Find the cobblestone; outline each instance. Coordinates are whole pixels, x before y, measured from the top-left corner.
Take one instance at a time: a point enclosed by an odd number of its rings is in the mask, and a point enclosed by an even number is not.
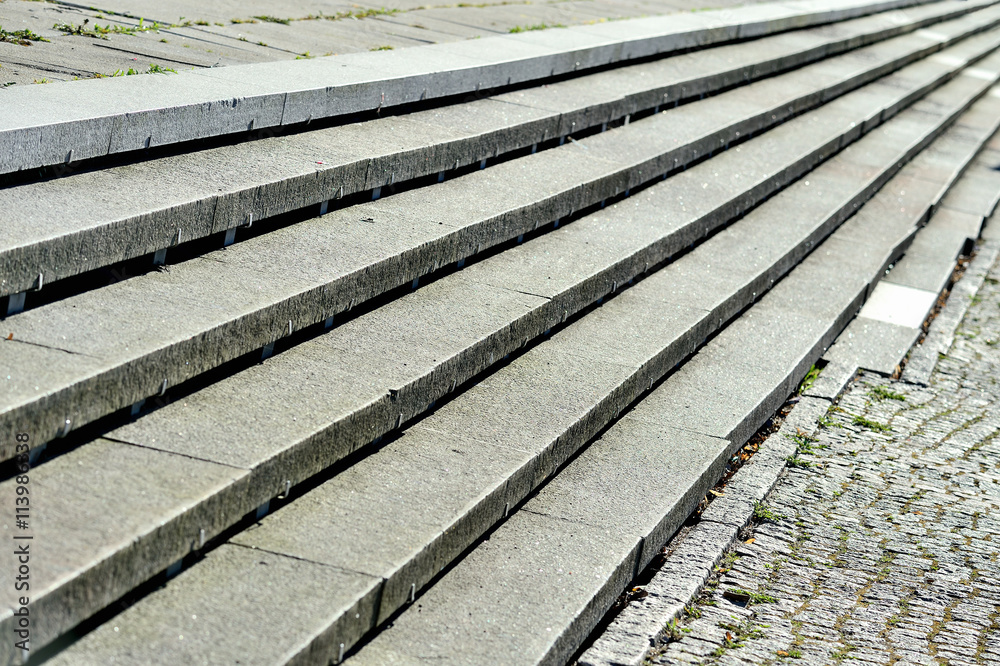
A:
[[[959,326],[952,347],[940,357],[927,387],[863,372],[821,420],[813,438],[799,437],[799,447],[766,502],[775,520],[758,520],[717,568],[707,586],[670,633],[674,638],[651,653],[647,664],[681,664],[941,664],[964,665],[1000,663],[1000,386],[1000,265],[994,264]]]

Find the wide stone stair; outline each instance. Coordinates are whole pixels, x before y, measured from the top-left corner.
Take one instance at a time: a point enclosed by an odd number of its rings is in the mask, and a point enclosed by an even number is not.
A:
[[[1000,4],[992,0],[902,2],[793,0],[377,53],[0,90],[0,338],[0,489],[6,537],[30,537],[30,591],[17,591],[14,547],[0,549],[0,662],[66,664],[565,663],[574,658],[618,597],[650,563],[720,477],[728,460],[792,395],[811,366],[833,357],[891,374],[1000,197]],[[15,522],[15,497],[27,485],[31,510],[25,526]],[[30,618],[30,650],[14,641],[25,607]]]

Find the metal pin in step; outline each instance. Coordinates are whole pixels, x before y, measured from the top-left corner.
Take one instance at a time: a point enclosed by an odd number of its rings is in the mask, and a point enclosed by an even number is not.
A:
[[[163,396],[167,390],[168,382],[167,378],[165,378],[162,383],[160,393],[159,391],[159,396]]]
[[[509,512],[509,502],[505,504],[505,505],[504,517],[506,518],[508,516]]]
[[[176,240],[175,244],[179,245],[181,243],[182,233],[182,229],[178,228],[177,233]]]
[[[400,428],[403,418],[403,414],[401,413],[400,412],[397,419],[396,428]]]
[[[412,583],[411,586],[410,596],[409,600],[411,603],[415,601],[415,583]]]
[[[253,214],[252,212],[248,214],[247,219],[246,228],[250,229],[251,227],[252,229],[253,219]]]
[[[284,488],[283,492],[279,493],[277,496],[278,499],[287,499],[290,493],[291,481],[287,479],[284,483]]]
[[[66,157],[65,163],[69,165],[72,161],[74,153],[74,149],[70,149]]]
[[[9,296],[7,311],[8,316],[22,312],[24,308],[26,297],[26,292],[18,292]]]
[[[44,277],[42,272],[39,272],[37,280],[37,284],[36,291],[41,291],[43,287],[44,283]]]
[[[266,516],[269,510],[269,500],[263,503],[257,508],[256,513],[256,520],[259,520],[265,516]]]
[[[288,335],[291,335],[293,331],[293,324],[292,320],[288,320]]]
[[[339,663],[343,661],[345,650],[345,645],[344,643],[340,643],[339,649],[338,662]]]
[[[63,438],[68,435],[71,428],[71,424],[72,422],[70,418],[66,418],[60,432],[58,436],[59,438]]]
[[[28,458],[29,465],[33,466],[36,464],[47,447],[47,444],[43,444],[33,449],[29,453],[29,460]]]
[[[613,282],[612,289],[612,293],[614,293],[616,291],[617,287],[617,282],[615,279]]]
[[[204,546],[206,542],[206,534],[204,529],[200,529],[199,534],[199,549],[204,547]]]

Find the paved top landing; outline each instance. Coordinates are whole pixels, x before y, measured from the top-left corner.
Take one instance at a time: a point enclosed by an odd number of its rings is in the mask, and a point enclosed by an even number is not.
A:
[[[371,2],[228,0],[210,3],[194,0],[170,0],[154,4],[138,0],[107,0],[94,5],[26,0],[0,1],[0,28],[9,33],[28,29],[48,42],[0,37],[0,86],[62,81],[111,75],[118,70],[148,72],[151,63],[176,70],[282,60],[473,39],[527,29],[590,24],[611,20],[754,4],[755,0],[493,0],[482,2],[453,2],[449,0],[394,0]],[[58,24],[81,27],[80,33],[53,27]]]

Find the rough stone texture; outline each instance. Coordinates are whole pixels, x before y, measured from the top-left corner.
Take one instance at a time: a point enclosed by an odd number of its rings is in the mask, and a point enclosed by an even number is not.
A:
[[[220,488],[213,497],[229,507],[204,528],[208,538],[283,490],[285,482],[296,484],[428,408],[433,401],[587,303],[614,290],[607,281],[585,300],[563,300],[608,266],[614,266],[676,225],[663,227],[650,215],[672,191],[671,180],[648,190],[639,207],[631,200],[490,259],[357,319],[324,336],[216,384],[112,433],[114,438],[248,471],[248,482]],[[507,478],[507,491],[471,510],[415,532],[409,549],[427,562],[400,550],[398,563],[369,571],[359,562],[289,553],[389,579],[378,614],[384,618],[406,601],[410,584],[422,587],[441,565],[496,521],[498,501],[513,506],[652,383],[664,375],[722,323],[778,280],[856,199],[842,178],[829,193],[824,182],[841,171],[825,165],[689,255],[617,297],[430,417],[435,432],[523,448],[514,467],[494,479],[492,488]],[[771,313],[772,324],[761,327],[753,315],[736,323],[740,338],[776,350],[808,339],[803,351],[790,354],[791,365],[767,369],[778,386],[766,400],[744,409],[753,396],[737,390],[700,416],[716,426],[690,425],[718,438],[746,438],[792,389],[787,378],[800,375],[854,312],[884,256],[893,255],[894,235],[877,236],[883,247],[864,239],[856,224],[834,233],[822,254],[814,254],[795,270],[807,280],[786,279],[778,289],[796,303],[795,310]],[[759,378],[761,370],[745,363],[741,351],[723,346],[703,361]],[[750,249],[749,261],[723,272],[699,256],[726,256]],[[184,554],[184,547],[140,538],[145,549],[159,542],[157,568]],[[86,556],[69,575],[73,581],[94,580]],[[300,405],[293,416],[270,408],[276,399]],[[613,346],[607,338],[624,326],[633,333]],[[694,185],[713,161],[686,172]],[[128,568],[129,553],[122,550],[107,557]],[[917,205],[894,213],[912,219],[923,214]],[[572,270],[554,270],[549,257],[561,257]],[[74,462],[67,456],[48,464],[52,472]],[[87,553],[106,546],[99,538],[80,550]],[[843,273],[865,273],[845,288]],[[681,387],[686,400],[701,388]],[[741,147],[752,157],[757,139]],[[437,545],[434,529],[451,537]],[[638,313],[661,311],[655,322]],[[886,138],[872,135],[863,142],[884,143]],[[475,315],[490,301],[489,316]],[[124,590],[119,587],[105,591],[112,598]],[[181,524],[163,514],[173,530]],[[643,271],[634,261],[629,276]],[[854,236],[868,248],[860,254]],[[595,361],[608,372],[595,373]],[[876,263],[863,258],[874,251]],[[467,526],[451,532],[451,523]]]
[[[751,36],[845,19],[913,4],[913,0],[843,0],[817,8],[807,0],[795,0],[770,8],[762,15],[752,8],[681,15],[665,20],[659,17],[630,20],[628,28],[613,23],[485,38],[470,47],[470,42],[412,47],[404,53],[391,51],[281,63],[264,63],[184,72],[168,77],[127,77],[75,82],[58,86],[39,86],[5,91],[5,116],[0,135],[21,148],[5,153],[0,169],[6,172],[146,147],[148,141],[157,145],[302,121],[308,116],[321,117],[377,108],[386,98],[395,104],[454,94],[561,74],[613,62],[730,40],[740,35]]]
[[[995,237],[987,239],[987,233],[995,234],[999,225],[995,223],[984,232],[984,241],[980,247],[978,255],[969,266],[963,279],[954,286],[948,302],[935,319],[935,323],[922,343],[912,351],[903,375],[904,379],[910,383],[926,385],[941,355],[945,353],[951,345],[956,329],[962,320],[970,303],[974,299],[990,268],[1000,252],[1000,239]]]
[[[210,553],[200,565],[180,575],[150,604],[137,604],[111,620],[101,631],[92,632],[80,644],[85,654],[57,654],[49,663],[77,666],[85,664],[105,664],[115,660],[153,664],[231,664],[235,662],[270,663],[319,663],[319,655],[337,654],[338,647],[325,620],[331,616],[337,617],[337,628],[343,634],[361,635],[371,624],[381,581],[369,576],[249,548],[226,544]],[[287,643],[277,644],[263,631],[252,637],[231,633],[231,625],[249,622],[257,623],[291,639]],[[302,595],[302,589],[323,589],[323,596]],[[123,640],[131,646],[125,653],[121,649]],[[213,647],[207,651],[202,648],[207,644]]]
[[[633,159],[622,168],[569,144],[564,151],[547,151],[443,184],[429,209],[418,204],[429,196],[426,188],[356,209],[349,209],[275,231],[202,258],[119,283],[6,319],[14,344],[1,347],[17,382],[27,360],[19,348],[35,343],[81,359],[71,367],[52,367],[62,378],[44,386],[33,374],[30,386],[11,387],[3,419],[40,433],[39,442],[55,437],[69,420],[73,428],[161,391],[164,379],[170,387],[225,361],[273,342],[292,331],[316,323],[447,263],[531,229],[541,221],[556,218],[627,188],[626,178],[649,159]],[[663,243],[649,256],[634,255],[615,272],[597,279],[606,288],[633,278],[647,263],[655,263],[674,252],[682,234],[675,234],[670,244]],[[599,137],[636,135],[651,140],[670,114],[664,114],[587,140],[599,147]],[[943,86],[928,97],[940,109],[948,109],[949,98],[957,97],[959,109],[968,104],[969,92],[956,95],[953,86],[965,90],[971,80],[982,88],[987,82],[966,77]],[[859,167],[847,167],[838,185],[858,204],[866,196],[850,190]],[[121,339],[121,321],[154,322],[129,339]],[[870,167],[866,192],[893,170]],[[320,243],[328,248],[323,257],[303,262],[303,258]],[[218,308],[191,315],[194,304],[212,301]],[[444,199],[450,204],[442,210],[441,195],[463,187],[462,195]],[[371,224],[359,219],[372,219],[380,232],[377,241],[371,236]],[[828,151],[829,138],[819,142],[815,155]],[[939,163],[953,164],[951,153],[939,155]],[[561,185],[539,176],[540,170],[558,179]],[[782,173],[774,188],[795,173]],[[841,208],[835,219],[844,219],[850,209]],[[673,144],[657,139],[669,154]],[[930,124],[924,130],[933,134],[938,126]],[[102,319],[96,312],[115,312]],[[476,187],[491,196],[477,196]]]

